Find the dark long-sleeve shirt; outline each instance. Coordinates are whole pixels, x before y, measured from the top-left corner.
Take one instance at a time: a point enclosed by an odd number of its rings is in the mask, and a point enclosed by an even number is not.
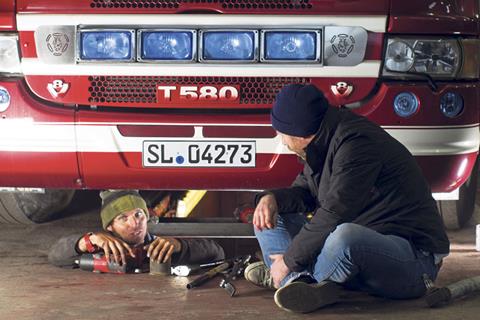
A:
[[[172,255],[172,265],[187,264],[197,264],[206,263],[214,261],[223,260],[225,256],[223,248],[214,241],[206,239],[178,239],[181,244],[181,251]],[[59,267],[72,268],[76,267],[75,260],[78,260],[81,254],[77,250],[77,244],[83,235],[84,234],[76,234],[60,238],[51,248],[48,257],[49,262],[54,265]],[[156,237],[147,233],[145,238],[144,245],[151,243]]]
[[[340,224],[350,222],[368,227],[380,233],[395,235],[405,238],[418,249],[437,254],[449,253],[449,242],[430,189],[415,160],[408,150],[379,126],[347,110],[329,107],[318,132],[306,149],[306,161],[303,172],[298,175],[291,187],[267,191],[275,195],[280,213],[313,212],[314,216],[295,237],[284,256],[285,264],[293,271],[303,270],[321,251],[327,237]],[[264,193],[257,195],[256,202]]]

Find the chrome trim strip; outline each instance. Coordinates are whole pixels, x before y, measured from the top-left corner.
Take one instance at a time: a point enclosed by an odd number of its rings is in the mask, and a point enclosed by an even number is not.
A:
[[[276,64],[227,64],[223,63],[209,64],[205,63],[187,64],[157,64],[131,63],[112,64],[100,63],[92,64],[84,63],[76,65],[72,64],[59,67],[58,64],[46,64],[36,58],[22,58],[22,70],[25,75],[86,76],[104,75],[119,76],[259,76],[266,77],[270,76],[277,77],[314,77],[325,78],[329,77],[336,78],[346,77],[359,78],[378,78],[381,62],[376,60],[374,61],[365,61],[358,65],[351,67],[332,66],[324,67],[320,64],[316,65],[303,65],[285,64],[280,66]]]
[[[349,26],[358,26],[370,31],[383,33],[386,32],[387,22],[387,15],[375,15],[355,16],[347,15],[343,16],[323,15],[272,15],[230,14],[226,15],[196,14],[105,14],[45,14],[19,13],[17,16],[17,25],[19,31],[35,31],[39,26],[46,25],[51,25],[53,21],[58,25],[94,25],[98,26],[109,25],[118,25],[120,21],[124,25],[157,26],[179,27],[193,25],[198,25],[207,28],[214,27],[253,28],[266,28],[280,26],[287,28],[293,26],[300,28],[314,28],[320,25]]]

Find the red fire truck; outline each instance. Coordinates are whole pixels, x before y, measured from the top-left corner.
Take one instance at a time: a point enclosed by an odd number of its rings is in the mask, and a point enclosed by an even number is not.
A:
[[[5,0],[0,3],[0,188],[0,220],[10,222],[41,219],[44,214],[65,206],[75,189],[190,189],[255,190],[289,185],[301,168],[295,156],[285,148],[270,125],[269,110],[277,92],[288,83],[314,84],[324,92],[332,105],[349,109],[376,122],[407,147],[416,158],[430,184],[443,215],[453,217],[456,224],[462,224],[472,215],[475,198],[477,169],[475,165],[479,146],[479,2],[471,0],[415,1],[381,0]],[[41,194],[31,194],[32,188],[44,190]]]

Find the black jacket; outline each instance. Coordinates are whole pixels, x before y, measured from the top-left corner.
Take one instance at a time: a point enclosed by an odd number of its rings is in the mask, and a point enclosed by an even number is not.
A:
[[[224,249],[214,241],[205,239],[178,239],[181,243],[182,247],[181,251],[172,255],[172,265],[189,264],[198,264],[221,260],[225,259]],[[60,238],[51,248],[48,257],[49,262],[54,265],[60,267],[72,268],[76,267],[75,260],[78,260],[81,254],[76,250],[77,244],[83,235],[84,234],[76,234]],[[147,233],[145,238],[144,245],[151,243],[155,238],[154,236]]]
[[[366,119],[347,110],[330,107],[314,139],[306,148],[306,161],[303,172],[299,174],[290,188],[271,190],[277,200],[280,213],[309,212],[314,211],[314,215],[293,240],[291,245],[284,256],[285,263],[292,271],[300,271],[310,264],[320,253],[327,237],[340,224],[349,222],[365,226],[380,233],[400,236],[408,240],[418,249],[433,253],[445,254],[449,252],[449,242],[440,216],[429,187],[413,157],[406,148],[380,127]]]

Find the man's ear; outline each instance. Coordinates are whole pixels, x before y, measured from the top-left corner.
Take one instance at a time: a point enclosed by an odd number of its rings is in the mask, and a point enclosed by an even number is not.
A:
[[[112,232],[113,232],[113,229],[111,224],[107,226],[106,230]]]

